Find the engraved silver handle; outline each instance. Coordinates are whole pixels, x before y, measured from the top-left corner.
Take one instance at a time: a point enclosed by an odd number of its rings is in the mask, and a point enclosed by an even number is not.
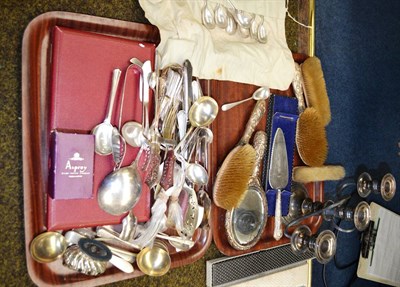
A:
[[[277,189],[276,197],[275,216],[274,227],[274,231],[273,236],[277,241],[282,238],[283,234],[282,227],[281,208],[281,190],[279,189]]]
[[[255,166],[254,167],[252,175],[250,179],[250,185],[252,184],[260,186],[259,185],[259,178],[261,171],[261,167],[264,155],[266,143],[267,143],[267,134],[263,131],[257,131],[254,138],[254,142],[253,145],[256,152]]]
[[[247,144],[249,141],[254,131],[256,126],[257,126],[261,119],[264,115],[266,110],[266,101],[264,100],[259,100],[254,107],[250,117],[246,125],[245,130],[239,144]]]

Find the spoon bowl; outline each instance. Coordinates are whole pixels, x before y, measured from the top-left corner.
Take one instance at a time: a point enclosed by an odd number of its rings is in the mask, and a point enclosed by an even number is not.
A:
[[[120,215],[130,210],[135,206],[139,199],[142,191],[142,182],[136,166],[136,161],[129,166],[118,169],[107,175],[103,180],[98,191],[97,197],[100,208],[106,212],[113,215]]]
[[[258,40],[258,36],[259,24],[256,20],[256,17],[252,22],[250,28],[250,35],[252,39]]]
[[[222,29],[225,29],[228,25],[228,14],[227,10],[224,6],[219,3],[218,3],[215,9],[214,15],[215,17],[215,22],[216,26]]]
[[[201,10],[202,20],[203,25],[208,29],[214,29],[215,27],[214,15],[213,11],[208,5],[208,4],[207,0],[205,0],[205,3]]]
[[[237,9],[231,0],[228,0],[228,2],[232,7],[231,12],[239,26],[245,29],[249,29],[253,20],[254,20],[255,16],[255,14],[246,12],[242,10]]]
[[[228,35],[234,35],[236,33],[237,29],[237,24],[232,14],[228,11],[227,28],[226,26],[225,30]]]
[[[203,127],[208,125],[212,123],[216,117],[218,113],[218,105],[216,101],[212,97],[208,96],[202,96],[198,100],[194,102],[189,111],[189,121],[193,127]]]
[[[267,43],[267,33],[266,29],[264,25],[264,18],[265,17],[261,16],[261,22],[258,27],[257,34],[257,39],[259,42],[264,44]]]
[[[169,271],[171,264],[171,259],[167,248],[164,243],[156,239],[152,248],[146,247],[140,251],[136,258],[136,262],[140,270],[145,274],[151,276],[161,276],[165,274]]]
[[[57,232],[44,232],[33,239],[30,245],[30,252],[33,259],[38,262],[43,263],[47,263],[52,262],[56,260],[61,257],[67,248],[67,242],[64,236]]]
[[[186,168],[185,172],[188,180],[195,184],[202,185],[206,185],[208,182],[209,177],[207,172],[203,166],[199,164],[195,163],[190,163]]]
[[[144,140],[143,131],[142,125],[137,122],[131,121],[124,124],[121,131],[123,136],[123,137],[128,144],[134,147],[140,147],[142,144]]]

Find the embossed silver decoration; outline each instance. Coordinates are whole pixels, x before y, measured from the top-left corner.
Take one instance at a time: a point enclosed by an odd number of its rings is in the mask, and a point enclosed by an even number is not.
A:
[[[178,232],[181,237],[186,238],[191,238],[195,232],[196,226],[198,219],[198,203],[197,196],[194,190],[186,185],[183,186],[183,191],[188,193],[189,198],[188,199],[188,205],[185,216],[184,217],[182,230]]]
[[[295,62],[295,70],[294,77],[292,83],[292,88],[293,86],[294,93],[298,101],[298,109],[300,113],[304,111],[306,107],[303,91],[303,78],[301,68],[299,64]]]
[[[96,276],[105,272],[107,265],[107,261],[102,261],[96,260],[92,258],[86,254],[80,249],[78,245],[73,245],[68,247],[63,256],[63,265],[71,269],[76,271],[87,275]]]

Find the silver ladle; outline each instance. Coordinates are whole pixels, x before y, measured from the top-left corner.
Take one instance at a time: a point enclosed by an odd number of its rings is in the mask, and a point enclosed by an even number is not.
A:
[[[238,101],[222,105],[221,108],[222,111],[227,111],[236,106],[240,104],[250,100],[253,99],[257,101],[260,100],[264,100],[270,97],[270,92],[269,88],[264,86],[257,89],[252,95],[252,96],[243,100]]]
[[[111,124],[111,120],[116,94],[121,73],[121,69],[114,69],[113,71],[111,88],[109,101],[107,109],[106,117],[103,122],[97,125],[92,131],[92,133],[95,137],[95,152],[100,155],[108,155],[112,153],[112,135],[113,127]]]

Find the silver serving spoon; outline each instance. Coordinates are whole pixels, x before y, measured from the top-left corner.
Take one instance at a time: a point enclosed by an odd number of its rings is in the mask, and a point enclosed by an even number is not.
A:
[[[97,125],[92,131],[92,133],[95,137],[95,152],[100,155],[107,155],[111,154],[113,150],[112,147],[112,135],[113,127],[111,124],[111,120],[116,94],[121,73],[121,69],[114,69],[113,71],[111,88],[109,101],[107,109],[106,117],[102,123]]]
[[[227,111],[236,106],[240,104],[250,100],[253,99],[257,101],[260,100],[264,100],[270,97],[270,92],[269,88],[264,86],[257,89],[252,95],[252,96],[243,100],[238,101],[222,105],[221,108],[222,111]]]
[[[120,215],[130,210],[135,206],[139,199],[142,191],[142,181],[137,168],[136,159],[131,165],[118,169],[107,175],[103,180],[99,188],[97,195],[98,203],[101,209],[110,214],[115,215]],[[142,148],[137,155],[137,159],[140,159]]]

